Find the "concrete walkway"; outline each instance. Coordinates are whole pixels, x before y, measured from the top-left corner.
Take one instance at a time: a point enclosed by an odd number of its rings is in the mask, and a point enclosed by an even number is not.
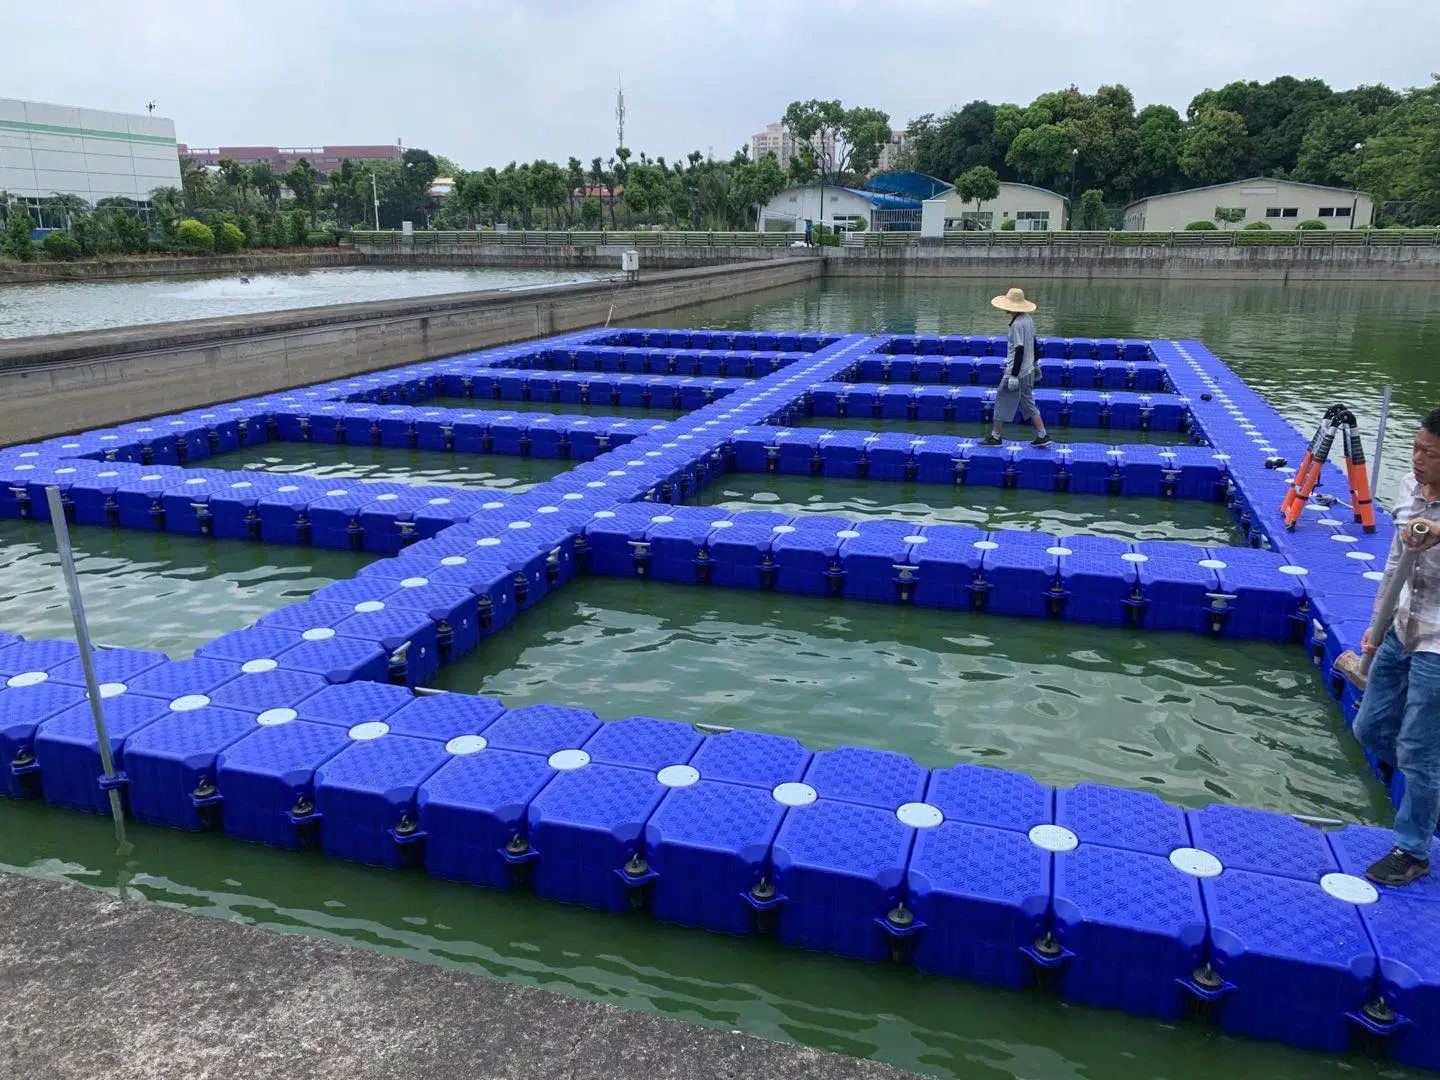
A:
[[[17,1080],[162,1080],[269,1080],[408,1078],[415,1080],[617,1080],[625,1078],[902,1080],[913,1075],[870,1062],[696,1026],[299,936],[279,934],[61,883],[0,874],[0,1076]]]

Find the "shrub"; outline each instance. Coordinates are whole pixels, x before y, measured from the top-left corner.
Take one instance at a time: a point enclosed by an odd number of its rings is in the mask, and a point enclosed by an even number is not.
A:
[[[1186,225],[1185,231],[1216,231],[1218,227],[1215,222],[1208,220],[1193,221]]]
[[[1267,223],[1263,221],[1255,221],[1243,227],[1245,231],[1271,231],[1272,227]]]
[[[48,234],[41,240],[40,246],[46,257],[56,261],[68,261],[79,257],[81,253],[80,244],[67,233],[56,231]]]
[[[1016,228],[1016,224],[1014,219],[1005,219],[1000,226],[1000,231],[1013,232]]]
[[[215,231],[215,247],[218,252],[229,253],[240,250],[245,245],[245,236],[242,230],[236,225],[229,222],[224,222]]]
[[[3,249],[5,253],[20,261],[27,261],[34,257],[34,244],[32,237],[34,222],[30,212],[23,205],[10,210]]]
[[[296,210],[286,216],[285,242],[287,246],[305,246],[308,235],[308,223],[303,212]]]
[[[811,240],[814,245],[821,246],[839,246],[841,242],[840,236],[828,226],[818,223],[812,226]]]
[[[188,253],[201,253],[215,250],[215,235],[210,227],[195,219],[185,219],[180,222],[176,229],[176,246],[180,251]]]
[[[306,245],[312,247],[317,247],[334,246],[336,242],[335,236],[329,230],[322,230],[307,233],[305,241]]]
[[[1313,219],[1298,222],[1298,224],[1294,227],[1298,230],[1325,230],[1327,227],[1324,222]]]

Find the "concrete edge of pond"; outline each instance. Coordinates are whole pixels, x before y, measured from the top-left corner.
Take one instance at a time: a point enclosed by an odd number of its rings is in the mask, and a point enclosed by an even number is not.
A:
[[[708,1028],[308,937],[273,932],[57,881],[0,873],[0,1075],[51,1080],[207,1078],[381,1077],[414,1076],[432,1080],[507,1080],[649,1078],[813,1077],[822,1080],[900,1080],[914,1075],[877,1063]]]

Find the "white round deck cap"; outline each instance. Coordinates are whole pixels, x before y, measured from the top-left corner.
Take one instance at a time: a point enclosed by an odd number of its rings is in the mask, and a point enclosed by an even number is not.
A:
[[[551,754],[547,762],[551,768],[561,771],[569,771],[581,768],[589,764],[591,759],[589,753],[581,749],[564,749]]]
[[[1379,898],[1379,892],[1370,882],[1357,876],[1340,873],[1330,873],[1321,877],[1320,886],[1330,897],[1355,905],[1368,905],[1376,903]]]
[[[817,800],[818,794],[814,788],[807,784],[796,782],[787,782],[779,785],[773,789],[772,796],[776,801],[788,807],[799,807],[812,804]]]
[[[1032,844],[1044,850],[1057,853],[1071,851],[1078,847],[1078,837],[1070,830],[1061,826],[1050,824],[1041,824],[1030,829],[1028,836]]]
[[[678,764],[662,768],[657,774],[657,781],[666,787],[675,788],[688,787],[698,782],[700,778],[700,772],[690,765]]]
[[[922,802],[912,802],[901,805],[896,812],[896,817],[901,823],[914,828],[931,828],[937,826],[943,822],[944,818],[943,812],[936,806]]]
[[[1183,847],[1170,852],[1169,861],[1173,867],[1183,873],[1196,878],[1211,878],[1219,876],[1223,870],[1220,860],[1210,853],[1196,848]]]

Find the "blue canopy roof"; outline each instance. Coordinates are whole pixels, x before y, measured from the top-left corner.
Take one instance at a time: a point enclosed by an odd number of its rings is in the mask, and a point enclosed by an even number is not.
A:
[[[921,200],[936,196],[952,189],[952,185],[931,176],[915,171],[894,170],[880,173],[870,179],[866,185],[869,190]]]
[[[893,210],[918,210],[922,209],[920,200],[876,191],[847,188],[845,190],[870,202],[876,209]]]

